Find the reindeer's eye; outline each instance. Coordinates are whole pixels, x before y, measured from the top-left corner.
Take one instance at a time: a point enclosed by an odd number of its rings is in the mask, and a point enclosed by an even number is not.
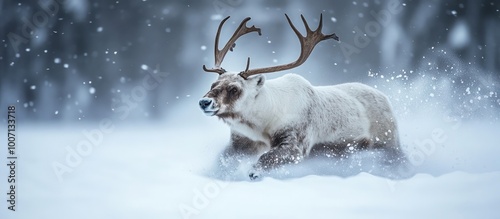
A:
[[[234,87],[229,87],[228,90],[230,94],[236,94],[238,92],[238,88]]]

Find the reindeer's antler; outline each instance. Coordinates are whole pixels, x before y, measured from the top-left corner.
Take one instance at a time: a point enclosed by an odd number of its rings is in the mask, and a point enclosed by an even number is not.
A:
[[[222,74],[227,71],[220,66],[226,54],[229,50],[232,51],[235,46],[235,43],[238,38],[248,33],[256,31],[261,36],[261,29],[254,26],[248,27],[247,28],[246,24],[251,18],[249,17],[245,18],[240,24],[232,36],[223,48],[221,51],[218,46],[219,42],[220,34],[223,24],[231,17],[229,16],[222,20],[218,28],[215,40],[215,46],[214,50],[215,60],[215,68],[211,69],[207,69],[205,65],[203,65],[203,70],[207,72],[212,72]]]
[[[319,24],[317,29],[313,31],[310,29],[303,15],[301,15],[302,20],[306,29],[306,37],[302,36],[300,32],[296,28],[291,21],[289,17],[285,14],[287,20],[293,30],[297,36],[300,42],[301,46],[301,52],[299,58],[294,62],[282,65],[270,67],[253,69],[249,69],[250,58],[247,59],[247,65],[245,71],[240,72],[239,75],[245,79],[252,75],[265,73],[269,73],[279,71],[290,69],[298,66],[305,62],[311,53],[315,46],[315,45],[324,40],[333,39],[339,41],[338,36],[334,33],[329,35],[325,35],[321,32],[323,23],[322,22],[322,15],[321,13]]]

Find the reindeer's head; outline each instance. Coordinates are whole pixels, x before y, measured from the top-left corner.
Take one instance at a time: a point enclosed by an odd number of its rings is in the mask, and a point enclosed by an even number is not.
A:
[[[210,90],[199,102],[201,108],[207,116],[230,114],[236,112],[240,112],[244,107],[245,103],[249,100],[253,100],[258,94],[261,87],[263,86],[265,79],[263,75],[258,75],[247,78],[249,79],[244,79],[237,74],[231,73],[224,74],[221,74],[217,80],[212,85]]]
[[[234,49],[236,40],[241,36],[251,32],[257,32],[261,36],[261,29],[254,26],[247,28],[246,23],[251,19],[248,17],[244,19],[222,50],[218,49],[220,33],[223,25],[229,18],[229,16],[222,20],[220,24],[216,35],[214,52],[215,54],[215,68],[208,70],[204,64],[203,66],[204,71],[209,72],[218,73],[219,77],[212,85],[210,91],[199,101],[199,105],[206,115],[210,116],[217,115],[229,115],[244,109],[246,104],[250,104],[255,98],[264,84],[265,78],[262,74],[290,69],[298,66],[305,62],[315,46],[318,42],[328,39],[332,39],[339,40],[335,34],[325,35],[321,33],[322,25],[322,16],[320,16],[320,20],[318,28],[314,31],[310,29],[304,17],[301,15],[307,33],[304,38],[292,23],[288,16],[285,15],[291,27],[299,39],[301,46],[301,52],[299,58],[294,62],[282,65],[270,67],[253,69],[249,69],[250,62],[250,58],[247,59],[246,69],[238,73],[226,73],[226,70],[220,66],[227,52]]]

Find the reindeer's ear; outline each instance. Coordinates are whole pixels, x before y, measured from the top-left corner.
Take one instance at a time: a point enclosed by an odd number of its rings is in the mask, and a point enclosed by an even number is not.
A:
[[[256,82],[256,85],[260,87],[264,85],[265,80],[265,76],[261,74],[257,75],[256,75],[251,79],[255,84]]]

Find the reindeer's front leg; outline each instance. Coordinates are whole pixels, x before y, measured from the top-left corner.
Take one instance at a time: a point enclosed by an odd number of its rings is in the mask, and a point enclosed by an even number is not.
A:
[[[246,137],[236,133],[232,132],[231,137],[230,145],[221,153],[217,161],[217,165],[220,173],[223,177],[232,176],[238,168],[243,160],[249,157],[258,155],[260,151],[261,151],[265,148],[265,144],[262,142],[257,142],[253,141]]]
[[[271,150],[270,150],[262,155],[257,162],[250,171],[249,175],[250,179],[254,180],[260,177],[262,173],[282,166],[288,164],[294,164],[298,163],[303,160],[303,155],[302,151],[299,146],[300,143],[299,140],[300,137],[296,131],[292,130],[284,130],[276,133],[272,136],[271,141]]]

